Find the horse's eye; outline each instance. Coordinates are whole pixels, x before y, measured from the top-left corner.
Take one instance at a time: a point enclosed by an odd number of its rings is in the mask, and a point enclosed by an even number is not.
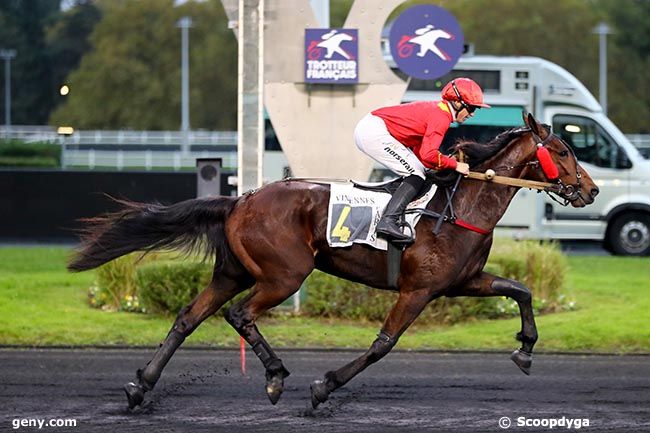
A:
[[[563,150],[565,151],[562,151],[558,154],[562,157],[567,157],[569,153],[567,150]]]

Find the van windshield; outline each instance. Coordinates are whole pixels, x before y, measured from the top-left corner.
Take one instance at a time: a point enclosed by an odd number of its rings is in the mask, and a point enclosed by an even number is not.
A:
[[[616,169],[632,167],[629,160],[624,152],[605,131],[604,129],[593,120],[582,116],[564,115],[558,115],[553,117],[553,131],[568,144],[572,147],[579,161],[594,165],[599,167]]]

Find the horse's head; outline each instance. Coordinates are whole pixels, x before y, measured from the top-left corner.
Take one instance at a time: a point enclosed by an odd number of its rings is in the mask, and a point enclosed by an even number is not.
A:
[[[589,175],[578,162],[572,148],[559,137],[551,133],[549,129],[542,125],[530,114],[524,116],[524,121],[530,130],[536,149],[532,157],[537,160],[536,169],[530,170],[527,177],[537,177],[537,180],[547,181],[555,184],[549,191],[564,199],[566,204],[570,203],[574,207],[583,207],[594,202],[599,190]]]

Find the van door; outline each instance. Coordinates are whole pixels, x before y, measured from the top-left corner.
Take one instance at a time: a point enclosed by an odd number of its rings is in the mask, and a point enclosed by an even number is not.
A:
[[[543,224],[553,238],[594,239],[603,239],[606,231],[605,210],[608,204],[617,197],[629,193],[629,180],[631,163],[623,148],[616,143],[602,126],[586,113],[569,114],[564,110],[552,114],[553,132],[572,147],[581,165],[589,174],[600,189],[600,194],[594,203],[584,209],[577,209],[569,205],[564,207],[547,197],[545,201],[545,216]]]

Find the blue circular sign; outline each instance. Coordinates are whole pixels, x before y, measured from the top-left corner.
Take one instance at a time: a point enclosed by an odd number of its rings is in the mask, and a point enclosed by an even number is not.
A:
[[[393,23],[389,36],[391,54],[398,68],[408,75],[420,79],[436,79],[448,73],[457,62],[463,51],[464,37],[459,24],[453,15],[443,8],[432,5],[418,5],[408,9],[398,16]]]

